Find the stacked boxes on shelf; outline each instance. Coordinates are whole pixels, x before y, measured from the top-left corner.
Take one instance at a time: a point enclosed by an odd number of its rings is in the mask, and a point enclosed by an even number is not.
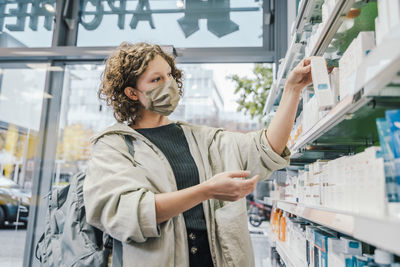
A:
[[[324,161],[320,160],[316,162],[306,166],[305,170],[300,170],[297,176],[287,177],[284,196],[284,200],[303,204],[309,206],[323,207],[336,210],[346,211],[357,214],[380,217],[384,216],[387,212],[385,168],[380,147],[369,147],[365,151],[352,156],[346,156],[330,161]]]
[[[308,89],[304,90],[302,95],[303,99],[303,110],[301,116],[301,123],[297,117],[295,126],[292,131],[290,142],[294,144],[300,136],[308,131],[320,120],[328,113],[328,110],[335,106],[341,100],[349,95],[353,95],[357,87],[357,69],[362,63],[367,54],[375,47],[375,43],[374,32],[360,32],[356,39],[354,39],[342,57],[339,62],[339,68],[334,68],[330,74],[325,66],[325,60],[321,57],[313,58],[311,65],[312,69],[313,84],[315,95],[309,93]]]
[[[351,43],[339,61],[339,83],[340,99],[344,98],[348,95],[353,95],[356,89],[357,69],[361,64],[367,54],[375,47],[375,43],[374,32],[360,32],[357,37]]]
[[[343,267],[366,266],[398,266],[394,261],[394,257],[391,253],[378,249],[375,250],[375,255],[363,254],[362,243],[359,241],[339,233],[323,226],[320,226],[301,218],[297,218],[284,211],[274,208],[271,215],[271,223],[272,235],[284,246],[286,251],[290,251],[289,256],[296,267],[300,267],[304,266],[311,267]],[[378,265],[380,264],[389,264],[387,265]]]
[[[384,0],[378,0],[378,16],[375,20],[376,41],[377,45],[381,44],[384,40],[391,37],[396,30],[398,35],[400,26],[400,1]]]

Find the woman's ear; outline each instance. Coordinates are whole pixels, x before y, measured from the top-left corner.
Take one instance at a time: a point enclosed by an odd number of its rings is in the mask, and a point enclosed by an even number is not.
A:
[[[126,87],[124,90],[125,95],[132,100],[137,101],[138,101],[138,97],[136,91],[135,92],[134,88],[130,87]]]

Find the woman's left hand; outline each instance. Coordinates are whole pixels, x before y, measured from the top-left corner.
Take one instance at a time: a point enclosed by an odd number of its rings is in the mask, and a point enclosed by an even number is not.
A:
[[[312,83],[311,66],[311,57],[307,58],[304,58],[290,73],[287,78],[285,88],[297,91],[300,91],[307,86]]]

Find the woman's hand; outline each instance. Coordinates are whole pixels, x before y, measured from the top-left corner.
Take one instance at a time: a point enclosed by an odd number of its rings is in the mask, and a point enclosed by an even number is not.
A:
[[[259,178],[259,175],[256,175],[250,179],[242,179],[250,175],[250,171],[233,171],[231,172],[226,172],[220,173],[212,177],[211,179],[204,182],[204,185],[207,186],[207,193],[209,194],[209,198],[221,200],[226,201],[236,201],[254,191],[254,190]],[[239,179],[233,179],[235,178],[241,178]]]
[[[312,83],[311,66],[311,61],[312,57],[308,57],[310,58],[304,58],[290,73],[287,78],[285,86],[285,89],[292,89],[296,91],[300,91],[307,86]]]

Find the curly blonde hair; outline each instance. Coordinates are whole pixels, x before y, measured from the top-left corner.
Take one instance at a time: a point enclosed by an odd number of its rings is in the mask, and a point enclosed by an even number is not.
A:
[[[98,92],[98,97],[106,102],[107,106],[112,106],[114,112],[114,116],[117,121],[121,123],[128,123],[128,125],[134,124],[139,118],[139,102],[132,100],[124,94],[125,87],[131,87],[136,88],[136,84],[139,78],[146,70],[149,63],[158,55],[164,58],[170,66],[172,75],[176,81],[181,95],[182,93],[182,71],[176,67],[174,57],[163,51],[159,45],[154,45],[142,42],[141,43],[133,44],[124,41],[106,60],[104,71],[101,76],[101,83]]]

